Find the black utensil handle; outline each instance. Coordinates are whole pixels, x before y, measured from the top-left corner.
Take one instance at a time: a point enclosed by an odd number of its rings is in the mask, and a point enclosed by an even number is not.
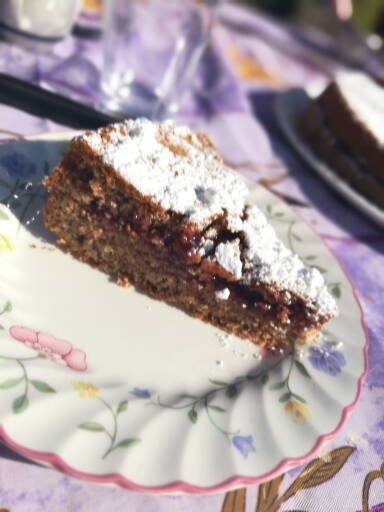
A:
[[[73,128],[88,129],[95,129],[117,121],[117,118],[70,99],[9,75],[0,73],[0,103],[8,105],[24,111],[39,117],[50,119],[56,123]]]

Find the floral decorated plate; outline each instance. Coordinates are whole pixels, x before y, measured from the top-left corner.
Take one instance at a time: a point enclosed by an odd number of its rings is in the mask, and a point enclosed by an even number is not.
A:
[[[2,145],[0,151],[0,435],[8,445],[30,458],[53,465],[72,475],[99,482],[112,483],[147,492],[213,492],[265,480],[313,455],[325,441],[338,432],[358,398],[366,366],[366,339],[360,308],[351,286],[336,260],[316,235],[283,203],[264,189],[250,185],[250,199],[259,205],[284,241],[308,263],[323,272],[331,293],[338,299],[341,315],[327,326],[322,343],[305,351],[297,347],[287,353],[264,357],[255,346],[190,317],[176,309],[111,282],[106,275],[74,259],[57,248],[51,235],[45,230],[42,217],[46,195],[40,180],[61,158],[72,133],[46,135]]]
[[[286,137],[296,150],[311,167],[316,172],[336,191],[354,206],[380,226],[384,228],[384,210],[365,197],[351,186],[347,181],[340,176],[314,153],[309,145],[301,136],[298,130],[298,124],[310,102],[312,98],[316,97],[324,87],[316,82],[307,90],[303,89],[294,89],[283,92],[278,96],[276,104],[276,112],[279,123]]]

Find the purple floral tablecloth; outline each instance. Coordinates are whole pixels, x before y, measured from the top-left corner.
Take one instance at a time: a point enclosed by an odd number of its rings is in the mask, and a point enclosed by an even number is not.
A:
[[[227,5],[223,10],[190,92],[185,97],[180,119],[195,128],[203,129],[211,135],[228,163],[284,198],[305,218],[339,258],[355,286],[364,310],[370,342],[369,353],[369,369],[360,401],[340,433],[322,450],[317,458],[262,485],[211,496],[168,496],[144,495],[127,490],[80,481],[58,472],[29,463],[5,447],[0,448],[0,506],[13,512],[74,511],[108,512],[118,510],[154,512],[171,511],[228,512],[331,512],[384,511],[384,232],[339,197],[307,167],[285,140],[278,126],[274,112],[274,100],[281,89],[316,81],[320,83],[328,81],[341,66],[328,47],[326,54],[315,49],[315,44],[307,45],[295,31],[281,26],[243,8]],[[99,72],[101,61],[100,41],[69,36],[49,54],[39,54],[0,42],[0,70],[40,84],[91,104],[97,101]],[[47,120],[35,118],[17,110],[0,105],[0,140],[28,134],[66,129]],[[365,66],[376,74],[375,64],[367,61]]]

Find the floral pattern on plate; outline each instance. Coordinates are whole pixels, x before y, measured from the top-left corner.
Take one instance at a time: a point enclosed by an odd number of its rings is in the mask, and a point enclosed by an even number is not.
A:
[[[183,490],[215,490],[269,478],[286,467],[303,462],[340,428],[357,399],[366,365],[365,356],[366,341],[359,308],[350,285],[337,262],[322,243],[287,206],[264,189],[250,185],[250,200],[259,205],[288,247],[323,273],[330,291],[339,302],[342,315],[331,322],[321,344],[306,349],[298,345],[282,353],[253,358],[253,345],[231,336],[226,349],[218,343],[220,331],[163,304],[109,282],[106,276],[55,249],[52,237],[45,229],[42,217],[46,195],[41,180],[61,158],[70,135],[55,136],[20,141],[0,147],[0,293],[0,371],[5,376],[0,381],[0,423],[17,445],[38,454],[51,451],[58,465],[83,477],[98,479],[105,474],[115,474],[114,482],[140,490],[180,489],[179,480],[184,481]],[[272,431],[276,423],[284,432],[284,443]],[[325,399],[330,388],[336,400]],[[56,414],[43,414],[50,407],[54,407]],[[65,433],[66,443],[62,443],[60,433]],[[30,429],[22,428],[27,421]]]

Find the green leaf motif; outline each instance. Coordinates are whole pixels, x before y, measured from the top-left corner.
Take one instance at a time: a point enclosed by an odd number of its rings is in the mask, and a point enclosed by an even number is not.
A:
[[[269,376],[267,372],[266,374],[264,374],[261,378],[261,384],[263,385],[267,384],[269,380]]]
[[[90,422],[85,422],[78,425],[78,428],[89,431],[96,432],[101,432],[105,431],[105,430],[104,426],[97,422],[96,422],[88,421]]]
[[[272,208],[270,204],[269,203],[266,207],[266,210],[268,214],[271,214],[272,210]]]
[[[307,378],[311,378],[310,375],[307,370],[303,363],[297,360],[295,360],[295,365],[298,370],[303,376]]]
[[[296,240],[300,242],[302,241],[302,238],[298,235],[295,233],[291,232],[292,237]]]
[[[4,305],[2,310],[0,311],[0,315],[2,315],[4,313],[10,313],[12,310],[12,305],[11,301],[7,300],[7,301]]]
[[[283,381],[279,382],[278,382],[271,385],[269,387],[270,390],[279,390],[284,388],[285,386],[285,382]]]
[[[56,392],[50,385],[43,381],[39,380],[30,380],[31,384],[40,392],[47,393],[54,393]]]
[[[274,217],[280,218],[284,216],[284,213],[282,212],[278,212],[274,214]]]
[[[4,330],[4,328],[1,324],[0,326],[0,330]]]
[[[141,440],[138,438],[126,438],[119,442],[113,449],[120,448],[127,448],[136,444],[140,442]]]
[[[314,268],[318,270],[321,274],[323,274],[327,273],[327,270],[324,268],[320,266],[316,265],[312,265],[312,268]]]
[[[14,400],[12,405],[12,409],[15,414],[19,414],[26,410],[29,404],[29,400],[27,394],[26,396],[25,394],[18,397]]]
[[[317,256],[315,255],[309,255],[304,258],[308,261],[313,261],[317,259]]]
[[[215,385],[220,386],[227,386],[227,383],[223,381],[214,379],[209,379],[210,382]]]
[[[307,404],[306,400],[299,395],[295,393],[292,392],[291,395],[293,397],[300,402],[305,404],[306,402]]]
[[[8,389],[16,386],[21,382],[22,382],[24,378],[22,377],[18,377],[20,378],[11,378],[4,381],[0,383],[0,389]]]
[[[9,217],[8,216],[4,211],[0,210],[0,220],[9,220]]]
[[[179,398],[184,399],[188,399],[195,400],[198,398],[194,395],[188,394],[183,394],[179,396],[181,397]]]
[[[236,386],[232,385],[230,385],[227,389],[225,393],[226,396],[231,399],[236,397],[238,395],[238,391]]]
[[[208,405],[208,408],[217,412],[224,413],[222,412],[226,412],[227,411],[223,408],[215,405]]]
[[[120,402],[117,409],[117,414],[119,414],[126,411],[128,407],[128,400],[124,400]]]
[[[188,413],[188,417],[193,424],[195,424],[197,422],[198,416],[197,412],[193,409],[191,409]]]
[[[333,286],[330,291],[333,297],[337,299],[339,299],[341,296],[341,290],[339,284],[337,284]]]
[[[279,402],[283,403],[287,401],[291,398],[291,393],[289,392],[286,393],[280,396],[279,401]]]

